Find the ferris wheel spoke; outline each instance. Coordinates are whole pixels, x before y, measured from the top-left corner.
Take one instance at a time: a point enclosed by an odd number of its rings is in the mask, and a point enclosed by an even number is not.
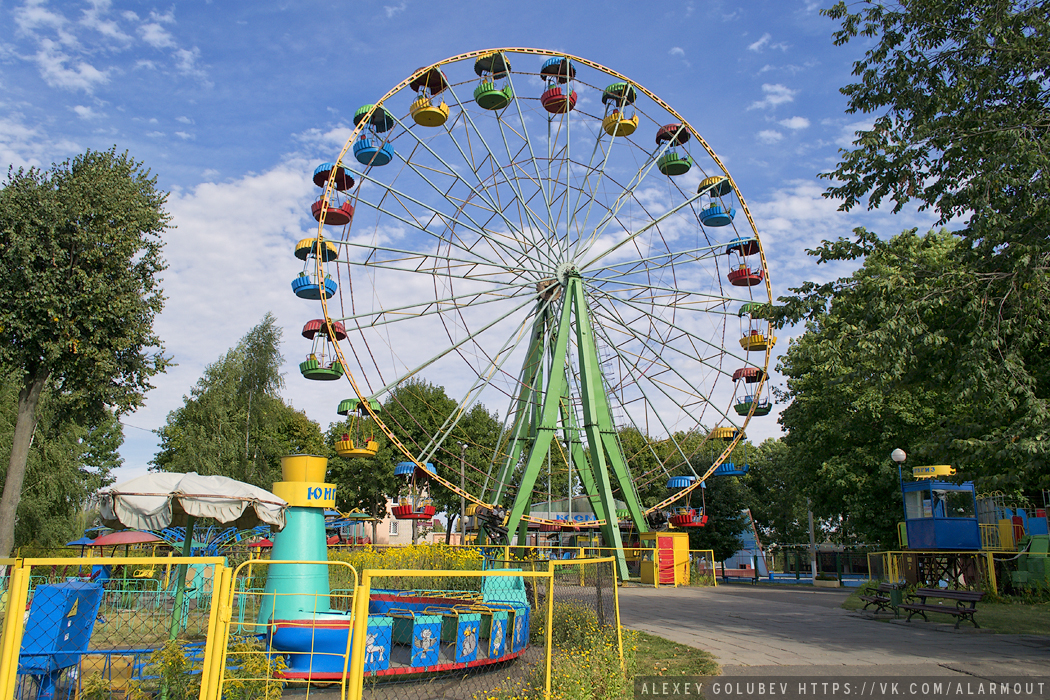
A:
[[[495,281],[494,277],[511,275],[516,278],[530,272],[537,278],[543,273],[539,268],[522,266],[515,261],[510,261],[498,266],[481,259],[458,258],[447,255],[424,253],[412,250],[366,244],[344,243],[344,247],[350,250],[361,250],[365,255],[359,260],[349,259],[341,263],[352,267],[375,268],[384,268],[403,272],[430,273],[444,277],[475,281]],[[435,261],[430,268],[424,265],[429,261]],[[409,261],[416,261],[411,267],[406,266]],[[381,256],[377,253],[388,253],[390,256]]]
[[[504,302],[515,297],[511,294],[500,296],[497,291],[519,289],[534,286],[529,284],[505,284],[496,289],[464,293],[439,299],[426,299],[419,302],[390,308],[386,308],[340,317],[333,317],[333,320],[343,322],[355,322],[360,328],[370,328],[407,320],[449,312],[450,308],[442,308],[443,304],[458,306],[471,306],[475,308],[488,304]]]
[[[375,396],[384,394],[426,368],[467,344],[475,341],[477,337],[532,303],[533,299],[527,298],[524,302],[492,320],[476,331],[468,333],[465,337],[451,344],[412,369],[404,373],[374,393]]]
[[[591,285],[592,294],[597,298],[605,299],[612,303],[624,303],[633,302],[637,311],[655,305],[668,305],[672,302],[679,311],[698,311],[725,316],[732,315],[724,310],[727,304],[732,300],[718,295],[684,291],[679,288],[645,284],[641,282],[634,284],[618,284],[612,282],[599,285]]]
[[[634,303],[621,298],[614,298],[617,303],[630,307],[639,312],[651,318],[659,318],[665,324],[682,334],[708,347],[718,354],[726,354],[735,359],[746,364],[751,364],[747,360],[726,350],[720,345],[718,345],[707,339],[694,334],[667,320],[653,315],[651,308]]]
[[[453,87],[449,86],[449,91],[460,106],[463,117],[486,151],[486,158],[491,160],[498,171],[507,172],[505,165],[501,164],[480,130],[456,93]],[[478,173],[478,168],[474,165],[474,160],[468,157],[459,143],[451,129],[448,130],[450,139],[465,161],[470,164],[472,173],[478,181],[478,194],[486,199],[488,204],[496,210],[501,211],[489,197],[483,180]],[[526,210],[530,211],[530,221],[538,221],[524,203],[524,199],[514,187],[514,178],[507,178],[508,184],[519,198]],[[513,230],[513,224],[504,216],[504,224]],[[517,232],[524,237],[524,231]],[[508,157],[510,157],[509,149],[508,145]]]
[[[646,411],[646,416],[653,415],[661,428],[668,436],[669,441],[674,445],[676,451],[681,455],[683,459],[688,460],[683,449],[675,437],[675,431],[664,421],[660,412],[655,410],[655,404],[651,401],[638,380],[638,376],[632,376],[641,396],[639,400],[643,401],[651,410]],[[607,396],[616,402],[621,414],[643,435],[648,435],[648,429],[637,425],[633,417],[633,412],[627,404],[620,397],[618,393],[607,387]],[[574,372],[573,379],[579,385],[579,377]],[[632,369],[628,363],[627,370],[630,374]]]
[[[656,165],[658,158],[670,147],[670,141],[659,147],[649,160],[628,183],[596,226],[588,239],[587,243],[581,247],[581,254],[585,254],[595,241],[599,239],[612,221],[616,220],[616,216],[627,201],[634,198],[634,193]],[[600,259],[612,251],[608,251],[597,258]],[[614,245],[614,249],[620,247]],[[650,228],[651,225],[644,228]]]
[[[626,270],[616,274],[623,275],[635,274],[640,271],[648,271],[653,263],[660,261],[661,265],[668,265],[701,262],[718,257],[726,244],[721,242],[713,244],[680,250],[661,252],[645,257],[637,258],[627,261],[591,268],[589,279],[611,279],[595,276],[600,272],[613,272],[621,268],[640,268]]]
[[[451,165],[446,162],[442,157],[412,130],[405,127],[404,123],[394,117],[396,122],[417,141],[418,146],[424,148],[428,153],[439,161],[450,172],[441,174],[450,175],[462,183],[469,189],[474,192],[495,211],[499,209],[498,204],[489,197],[482,180],[475,169],[471,168],[472,173],[477,181],[476,185],[472,185],[460,176]],[[433,183],[423,174],[414,167],[408,159],[401,159],[436,191],[444,196],[448,196],[449,191],[443,191]],[[507,218],[503,217],[504,222],[513,232],[514,228]],[[479,229],[484,227],[468,217],[472,224]],[[453,142],[459,147],[450,128],[448,132]],[[526,204],[524,207],[530,216],[530,221],[535,219]],[[460,155],[467,161],[466,154],[459,148]]]
[[[628,234],[624,239],[588,261],[582,266],[581,270],[588,270],[599,261],[610,255],[629,243],[633,242],[637,237],[671,217],[690,205],[701,197],[701,192],[688,197],[687,199],[639,229]],[[609,221],[603,220],[601,226],[607,225]],[[596,238],[598,233],[594,233],[591,238]]]
[[[357,201],[392,219],[403,223],[413,229],[430,237],[443,244],[457,248],[465,253],[478,256],[484,263],[497,267],[501,264],[497,260],[482,257],[457,234],[453,234],[454,225],[461,226],[509,254],[511,253],[500,243],[497,237],[489,235],[481,228],[475,228],[463,224],[463,222],[420,202],[407,198],[432,212],[444,225],[444,229],[449,231],[450,235],[446,236],[435,232],[425,225],[421,225],[414,219],[409,219],[376,203],[359,196]],[[370,180],[392,194],[402,194],[395,190],[373,180]]]
[[[537,188],[543,198],[544,205],[547,215],[547,227],[549,231],[554,232],[554,225],[549,194],[543,185],[545,181],[541,173],[541,168],[536,156],[533,146],[533,141],[528,131],[527,122],[521,108],[521,103],[519,99],[514,99],[513,103],[521,125],[522,132],[521,136],[528,151],[530,160],[533,166]],[[513,73],[508,73],[508,83],[514,91]],[[506,143],[506,135],[502,131],[502,119],[501,121],[501,132]]]
[[[580,197],[584,192],[587,180],[591,175],[594,156],[600,150],[604,153],[598,178],[593,187],[589,192],[587,211],[584,215],[581,230],[585,232],[594,205],[597,200],[597,194],[605,175],[609,160],[616,142],[617,137],[615,131],[610,137],[608,148],[600,149],[603,142],[602,133],[599,129],[587,171],[587,175],[580,189]],[[582,255],[585,249],[585,238],[581,235],[577,240],[572,252],[573,260]],[[578,210],[579,198],[574,209],[574,214]],[[590,246],[590,239],[586,239],[586,245]],[[613,219],[617,218],[614,213]]]
[[[677,402],[678,398],[670,393],[665,387],[676,388],[676,385],[666,382],[656,382],[651,380],[649,376],[636,373],[636,365],[627,360],[625,364],[626,370],[634,380],[633,384],[642,395],[645,401],[651,406],[655,405],[643,386],[643,378],[669,400]],[[694,397],[705,402],[705,406],[711,406],[731,425],[738,427],[733,419],[711,402],[709,397],[695,387],[691,381],[669,364],[664,363],[663,367],[675,375],[687,386],[691,389]],[[608,343],[613,353],[626,360],[621,351],[605,333],[604,329],[596,330],[596,334]],[[698,425],[701,421],[701,416],[694,416],[687,406],[677,403],[678,407]],[[673,431],[669,430],[658,411],[653,411],[657,418],[668,434],[673,435]],[[631,330],[636,339],[645,344],[643,337]]]
[[[442,426],[436,431],[423,451],[426,458],[432,457],[437,450],[466,413],[468,408],[478,400],[478,395],[482,389],[486,387],[493,376],[500,370],[527,336],[527,329],[531,327],[531,322],[526,318],[513,333],[508,334],[508,339],[490,359],[484,369],[476,371],[477,376],[458,405],[459,409],[455,411],[447,418]]]
[[[556,225],[552,214],[549,194],[542,185],[543,181],[537,181],[537,193],[542,196],[542,202],[547,214],[547,220],[543,223],[527,204],[531,197],[526,199],[522,192],[519,180],[515,177],[508,177],[507,181],[509,186],[523,204],[531,222],[535,228],[540,229],[546,228],[551,236],[556,236]],[[517,165],[518,162],[511,153],[511,149],[506,132],[506,127],[514,131],[512,127],[506,123],[501,114],[496,114],[496,120],[504,145],[510,158],[512,171],[524,170]],[[531,155],[531,142],[525,140]],[[522,153],[525,149],[524,145],[517,153]],[[548,262],[553,262],[554,257],[550,256]],[[534,244],[539,243],[534,240],[530,241]]]

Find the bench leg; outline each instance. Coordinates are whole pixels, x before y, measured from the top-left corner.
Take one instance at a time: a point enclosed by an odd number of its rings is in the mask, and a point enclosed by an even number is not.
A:
[[[909,612],[906,622],[910,622],[912,616],[916,614],[920,614],[926,623],[929,620],[926,616],[925,612],[920,610],[914,610]]]

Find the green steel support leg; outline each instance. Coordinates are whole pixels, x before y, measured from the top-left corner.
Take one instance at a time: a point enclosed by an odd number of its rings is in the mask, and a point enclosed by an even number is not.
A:
[[[600,520],[604,518],[602,503],[598,495],[596,482],[581,441],[579,437],[579,430],[575,423],[575,416],[569,411],[565,400],[561,403],[562,411],[562,421],[567,439],[571,439],[571,461],[577,472],[596,518]],[[570,435],[576,437],[568,438]]]
[[[539,403],[539,388],[543,380],[542,365],[542,353],[544,345],[544,337],[549,317],[549,311],[544,309],[537,312],[537,317],[533,325],[533,333],[521,376],[520,388],[516,402],[516,416],[507,456],[500,470],[489,502],[498,505],[508,487],[525,446],[535,440],[536,411]]]
[[[582,281],[578,278],[570,278],[565,303],[571,302],[575,308],[577,344],[580,355],[580,382],[585,430],[590,448],[589,455],[593,472],[597,482],[597,492],[605,513],[605,524],[602,529],[606,544],[614,548],[620,578],[626,580],[629,576],[618,525],[615,516],[616,510],[607,465],[602,432],[613,429],[610,420],[601,425],[603,416],[598,407],[606,401],[595,344],[587,307],[581,288]]]
[[[531,446],[518,489],[507,523],[508,534],[516,531],[531,499],[531,494],[537,478],[544,463],[557,427],[561,397],[568,392],[565,370],[567,358],[568,340],[572,306],[566,298],[563,306],[552,358],[552,369],[548,376],[543,396],[539,425],[536,426],[536,437]]]

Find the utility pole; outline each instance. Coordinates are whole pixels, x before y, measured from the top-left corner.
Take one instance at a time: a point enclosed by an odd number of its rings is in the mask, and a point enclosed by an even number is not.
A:
[[[817,569],[816,554],[813,515],[811,508],[811,503],[809,498],[807,498],[808,523],[809,533],[811,574],[815,582],[817,575]]]
[[[465,455],[467,447],[466,443],[460,443],[461,451],[461,468],[460,479],[461,501],[461,506],[459,518],[460,520],[460,532],[461,536],[460,545],[465,544],[466,533],[465,518],[465,509],[466,509],[464,492],[465,494]]]

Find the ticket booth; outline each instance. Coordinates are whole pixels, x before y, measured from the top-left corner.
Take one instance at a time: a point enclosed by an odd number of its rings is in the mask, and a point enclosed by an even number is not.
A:
[[[688,532],[651,532],[641,534],[642,560],[640,564],[641,582],[656,585],[687,585],[689,581],[689,547]]]
[[[912,468],[917,481],[901,483],[904,504],[907,542],[909,549],[957,550],[981,550],[981,537],[976,511],[975,489],[973,482],[955,483],[937,480],[936,476],[954,476],[955,470],[949,465],[932,465]]]

